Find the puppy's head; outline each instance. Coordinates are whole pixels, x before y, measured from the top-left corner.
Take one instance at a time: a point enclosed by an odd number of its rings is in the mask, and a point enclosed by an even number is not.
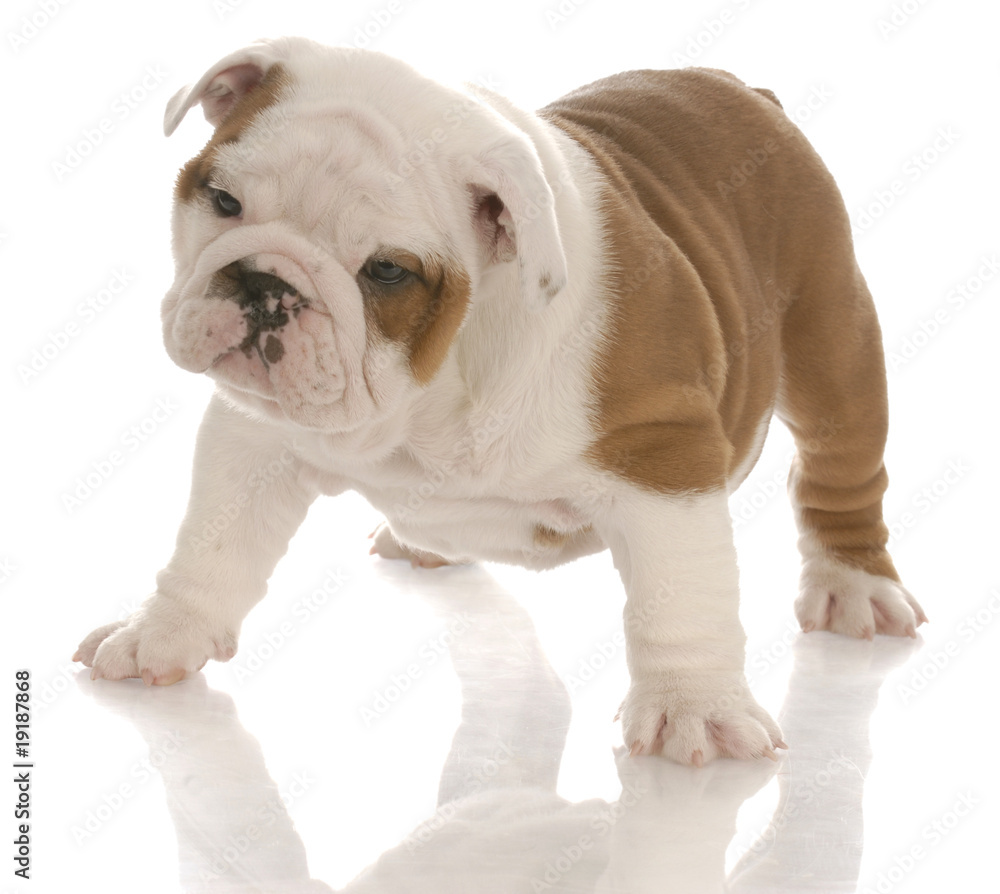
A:
[[[397,60],[372,52],[323,47],[304,40],[288,38],[255,44],[219,61],[194,86],[177,93],[168,106],[164,129],[170,135],[190,108],[200,103],[215,131],[205,148],[182,169],[176,184],[173,229],[176,278],[162,305],[167,353],[183,368],[211,375],[231,400],[254,413],[320,431],[348,431],[389,417],[438,375],[478,297],[483,276],[495,268],[508,271],[514,284],[507,299],[537,307],[547,302],[565,283],[566,271],[549,189],[530,141],[495,113],[469,97],[427,80]]]

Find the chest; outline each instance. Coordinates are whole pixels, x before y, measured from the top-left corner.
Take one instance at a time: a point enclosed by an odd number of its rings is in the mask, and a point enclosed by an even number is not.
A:
[[[537,567],[552,567],[598,545],[589,543],[591,526],[603,495],[598,472],[584,460],[588,434],[554,412],[540,417],[554,424],[535,424],[522,407],[493,405],[480,412],[448,415],[410,427],[404,440],[384,455],[337,445],[314,444],[311,461],[334,472],[345,487],[357,491],[386,518],[396,539],[410,547],[440,555],[451,561],[490,560]]]

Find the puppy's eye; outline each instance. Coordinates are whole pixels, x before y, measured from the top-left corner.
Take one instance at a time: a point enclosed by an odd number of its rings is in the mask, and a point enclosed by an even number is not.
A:
[[[216,188],[211,188],[211,193],[213,206],[217,214],[222,217],[235,217],[242,214],[242,205],[237,199],[227,192]]]
[[[397,284],[407,277],[410,272],[390,260],[373,258],[367,262],[365,270],[369,277],[382,284],[389,285]]]

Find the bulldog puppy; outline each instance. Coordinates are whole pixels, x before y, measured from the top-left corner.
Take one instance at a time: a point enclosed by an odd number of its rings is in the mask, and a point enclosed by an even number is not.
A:
[[[167,106],[166,134],[198,103],[216,131],[177,177],[173,225],[176,278],[161,306],[165,346],[177,365],[218,382],[198,437],[190,505],[156,591],[129,620],[94,630],[75,655],[99,677],[166,685],[236,652],[239,629],[316,496],[355,489],[387,516],[373,551],[434,564],[482,559],[544,569],[609,547],[627,594],[624,618],[631,686],[619,710],[630,751],[698,765],[717,757],[773,757],[782,735],[746,686],[736,557],[727,500],[758,457],[772,414],[791,428],[798,448],[789,481],[804,563],[796,612],[802,628],[870,638],[876,633],[913,636],[925,616],[892,567],[882,515],[887,405],[881,337],[872,301],[853,254],[848,216],[831,175],[769,91],[750,89],[730,74],[704,69],[628,72],[583,87],[533,115],[484,90],[454,91],[381,54],[284,39],[256,43],[223,59]]]

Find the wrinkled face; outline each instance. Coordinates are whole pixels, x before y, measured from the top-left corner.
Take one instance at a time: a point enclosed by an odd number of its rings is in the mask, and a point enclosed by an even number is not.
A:
[[[170,357],[184,369],[206,373],[220,383],[227,397],[255,414],[320,431],[348,431],[389,416],[437,374],[465,318],[478,256],[473,230],[455,224],[469,218],[469,194],[448,181],[447,169],[430,153],[413,163],[413,147],[390,108],[308,87],[276,64],[253,91],[242,97],[220,124],[206,148],[183,168],[177,182],[174,217],[175,282],[163,301],[164,340]]]

